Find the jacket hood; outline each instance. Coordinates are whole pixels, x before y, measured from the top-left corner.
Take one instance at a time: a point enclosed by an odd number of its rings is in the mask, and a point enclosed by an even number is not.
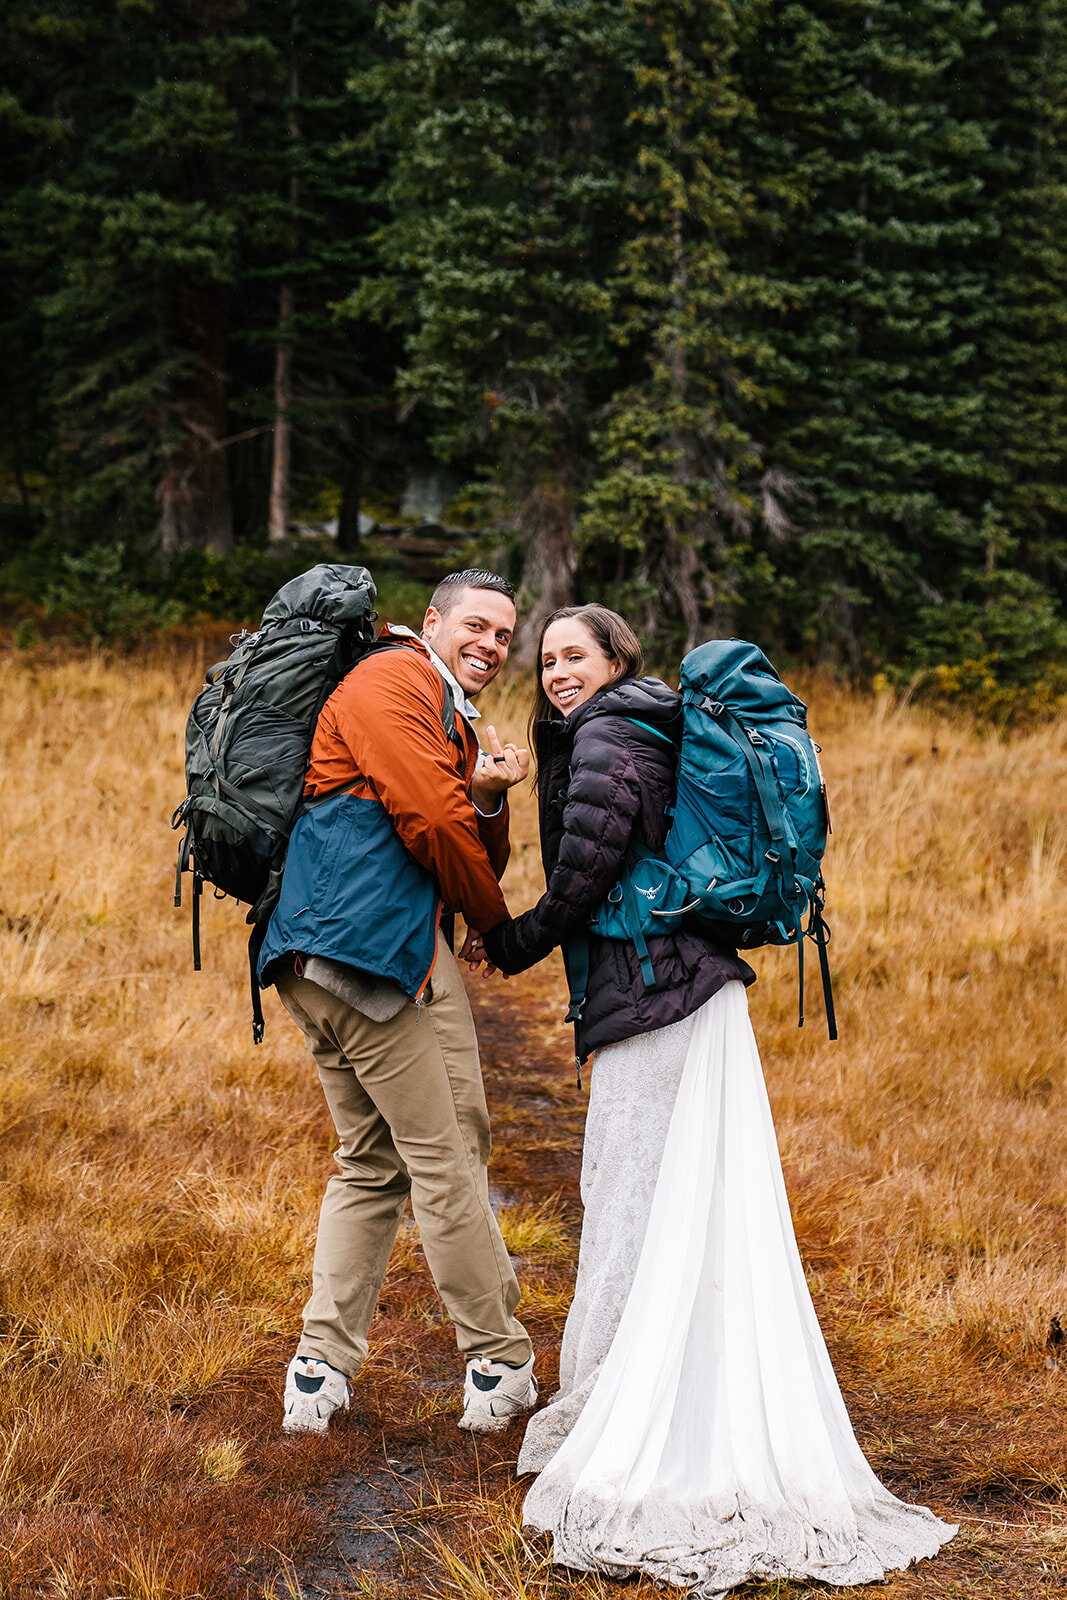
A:
[[[598,691],[567,719],[568,730],[575,730],[587,721],[606,715],[623,716],[643,722],[678,742],[681,735],[681,696],[656,677],[642,677],[610,685]]]

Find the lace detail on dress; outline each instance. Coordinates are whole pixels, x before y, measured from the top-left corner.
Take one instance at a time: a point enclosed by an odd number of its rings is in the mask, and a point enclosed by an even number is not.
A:
[[[593,1063],[582,1159],[581,1194],[584,1212],[575,1289],[562,1340],[559,1391],[529,1422],[517,1465],[518,1474],[540,1471],[555,1454],[582,1411],[616,1331],[634,1279],[675,1099],[696,1017],[691,1016],[665,1028],[597,1049]]]
[[[637,1570],[708,1600],[752,1578],[789,1577],[845,1585],[875,1580],[937,1550],[956,1531],[924,1508],[900,1502],[877,1481],[855,1439],[809,1296],[794,1236],[762,1073],[741,984],[731,982],[685,1023],[614,1048],[589,1113],[589,1180],[580,1264],[583,1293],[567,1331],[568,1367],[559,1398],[530,1422],[519,1468],[547,1460],[523,1505],[526,1524],[553,1533],[554,1559],[567,1566],[621,1576]],[[656,1174],[650,1201],[634,1170],[646,1159]],[[637,1239],[637,1261],[626,1293],[625,1272]],[[594,1257],[604,1247],[613,1254],[610,1272]],[[590,1296],[603,1278],[604,1305]],[[661,1099],[671,1101],[664,1127]]]

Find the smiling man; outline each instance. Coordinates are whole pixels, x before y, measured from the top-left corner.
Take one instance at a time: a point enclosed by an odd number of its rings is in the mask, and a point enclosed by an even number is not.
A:
[[[349,1385],[366,1357],[370,1323],[405,1203],[410,1197],[424,1252],[466,1361],[462,1429],[495,1432],[536,1402],[532,1346],[516,1316],[519,1288],[490,1205],[486,1169],[491,1140],[473,1020],[449,941],[441,934],[441,913],[458,912],[480,933],[508,917],[498,880],[508,857],[507,789],[529,772],[529,755],[487,729],[487,751],[481,751],[471,723],[479,716],[470,699],[493,680],[506,660],[516,620],[513,592],[505,579],[467,570],[447,577],[434,592],[421,632],[389,627],[328,700],[316,727],[305,789],[306,808],[293,830],[279,899],[260,954],[260,982],[273,985],[305,1035],[338,1133],[337,1174],[329,1181],[322,1204],[303,1334],[286,1376],[283,1429],[324,1432],[332,1415],[349,1406]]]

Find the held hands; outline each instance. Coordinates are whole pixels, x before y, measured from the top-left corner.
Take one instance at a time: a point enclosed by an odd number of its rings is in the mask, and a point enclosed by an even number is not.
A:
[[[471,783],[471,798],[480,812],[492,814],[498,807],[501,797],[507,790],[527,777],[530,769],[530,755],[528,750],[519,748],[512,742],[502,746],[494,727],[490,725],[486,729],[487,750],[482,752]]]
[[[458,961],[468,960],[471,972],[478,970],[479,965],[485,963],[483,977],[491,977],[499,970],[488,961],[481,933],[468,928],[466,937],[457,957]],[[506,979],[509,975],[501,972],[501,977]]]

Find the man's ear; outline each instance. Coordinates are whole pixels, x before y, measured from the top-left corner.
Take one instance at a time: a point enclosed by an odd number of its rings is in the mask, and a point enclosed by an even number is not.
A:
[[[427,608],[423,621],[421,632],[422,639],[427,642],[431,642],[440,620],[440,613],[432,605]]]

